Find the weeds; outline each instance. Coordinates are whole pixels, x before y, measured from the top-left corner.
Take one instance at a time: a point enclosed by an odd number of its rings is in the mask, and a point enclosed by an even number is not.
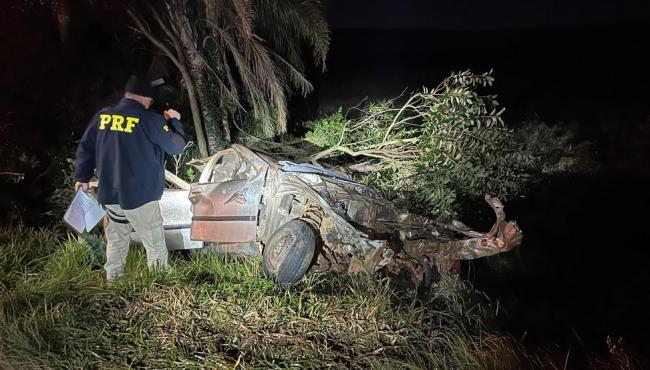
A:
[[[189,260],[173,257],[168,271],[147,271],[143,249],[133,246],[127,260],[126,275],[110,286],[105,283],[102,270],[94,261],[92,248],[73,239],[66,240],[48,232],[19,228],[0,232],[0,270],[3,274],[0,295],[0,368],[302,368],[401,368],[418,369],[441,368],[518,368],[533,361],[516,342],[508,337],[487,332],[494,311],[482,296],[452,278],[443,279],[431,294],[420,296],[408,293],[395,293],[388,282],[367,276],[346,276],[324,273],[313,273],[294,287],[278,287],[263,277],[258,259],[237,260],[223,255],[198,255]]]

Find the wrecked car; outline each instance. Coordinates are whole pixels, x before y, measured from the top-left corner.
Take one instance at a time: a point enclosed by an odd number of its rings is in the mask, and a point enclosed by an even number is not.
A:
[[[393,203],[383,198],[373,189],[354,181],[344,174],[310,164],[299,164],[280,160],[240,145],[234,145],[194,164],[201,172],[198,182],[189,185],[168,172],[167,179],[182,189],[167,189],[160,201],[168,249],[216,250],[224,253],[242,255],[261,255],[264,274],[278,283],[294,283],[311,270],[329,270],[341,273],[377,273],[391,276],[407,274],[414,284],[429,285],[439,273],[446,273],[456,261],[473,259],[508,251],[520,245],[523,234],[514,221],[506,222],[503,204],[496,197],[486,196],[486,201],[496,214],[496,222],[488,233],[477,232],[459,222],[443,223],[414,214],[397,210]]]

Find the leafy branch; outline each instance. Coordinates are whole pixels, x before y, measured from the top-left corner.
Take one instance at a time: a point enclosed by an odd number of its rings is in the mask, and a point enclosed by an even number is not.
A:
[[[479,196],[488,191],[504,196],[516,188],[515,174],[505,152],[510,146],[512,131],[506,128],[501,117],[503,110],[498,108],[498,103],[494,95],[481,95],[478,90],[492,85],[494,80],[491,72],[480,74],[465,71],[453,74],[432,90],[425,88],[406,97],[371,103],[353,108],[345,114],[340,110],[328,117],[311,123],[306,140],[321,150],[299,159],[330,166],[343,162],[342,168],[389,193],[399,191],[402,196],[405,188],[411,189],[406,193],[417,201],[427,205],[432,213],[450,209],[458,194]]]

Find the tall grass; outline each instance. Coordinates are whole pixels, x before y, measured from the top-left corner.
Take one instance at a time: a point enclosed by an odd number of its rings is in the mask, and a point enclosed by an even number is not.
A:
[[[197,256],[189,260],[174,257],[168,271],[147,271],[143,249],[133,246],[128,258],[125,276],[110,286],[104,282],[103,271],[86,244],[56,236],[49,232],[20,228],[0,231],[0,274],[0,368],[271,368],[406,368],[411,369],[456,368],[519,368],[538,360],[522,357],[523,349],[509,337],[486,332],[493,310],[482,297],[453,278],[443,279],[430,294],[395,293],[386,281],[360,276],[354,277],[329,274],[313,274],[297,285],[286,288],[276,286],[263,277],[258,259],[239,260],[219,255]]]

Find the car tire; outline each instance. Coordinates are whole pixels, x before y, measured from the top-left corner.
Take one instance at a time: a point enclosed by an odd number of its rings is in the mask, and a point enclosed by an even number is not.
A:
[[[315,235],[313,229],[305,222],[301,220],[295,219],[288,222],[276,230],[265,245],[263,252],[263,270],[265,275],[270,279],[280,284],[292,284],[298,281],[305,275],[312,263],[315,251]]]

